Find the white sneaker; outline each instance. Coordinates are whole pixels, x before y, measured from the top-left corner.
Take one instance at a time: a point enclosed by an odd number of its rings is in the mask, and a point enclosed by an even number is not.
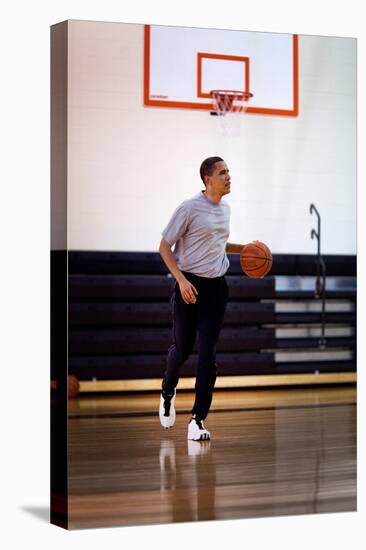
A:
[[[163,427],[167,429],[172,427],[175,423],[176,415],[174,404],[176,395],[176,390],[174,390],[174,395],[168,395],[162,392],[160,398],[160,403],[159,412],[160,422]]]
[[[193,417],[190,422],[188,426],[188,435],[187,439],[189,440],[200,441],[208,440],[211,438],[210,433],[205,428],[202,420],[199,420]]]

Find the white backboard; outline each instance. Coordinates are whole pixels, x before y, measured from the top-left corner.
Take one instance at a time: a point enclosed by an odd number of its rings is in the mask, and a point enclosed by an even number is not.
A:
[[[298,115],[298,35],[256,32],[145,25],[145,54],[144,105],[153,106],[198,109],[212,109],[210,91],[214,89],[229,89],[246,91],[254,94],[247,112],[273,115],[294,116]]]

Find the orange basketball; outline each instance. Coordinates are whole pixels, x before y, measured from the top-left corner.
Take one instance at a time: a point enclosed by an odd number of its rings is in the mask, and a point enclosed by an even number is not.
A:
[[[68,397],[70,398],[74,398],[78,396],[80,387],[79,388],[79,383],[78,379],[74,376],[69,374],[68,379]]]
[[[272,267],[272,255],[270,249],[263,243],[259,241],[254,241],[244,246],[240,254],[240,263],[244,273],[251,278],[260,278],[266,276]]]

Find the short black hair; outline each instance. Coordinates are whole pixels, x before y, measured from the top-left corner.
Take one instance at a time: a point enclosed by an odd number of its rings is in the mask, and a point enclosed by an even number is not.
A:
[[[203,182],[206,186],[205,180],[205,176],[211,176],[214,170],[214,167],[217,162],[223,161],[222,157],[215,156],[214,157],[210,157],[204,160],[201,165],[200,168],[200,175]]]

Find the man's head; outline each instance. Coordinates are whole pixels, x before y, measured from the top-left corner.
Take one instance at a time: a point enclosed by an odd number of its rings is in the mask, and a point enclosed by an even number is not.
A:
[[[221,196],[230,192],[230,177],[228,168],[224,160],[220,157],[209,157],[202,162],[200,169],[201,178],[206,187],[206,191],[210,191],[212,193],[221,195]]]
[[[206,187],[206,182],[205,177],[207,176],[211,176],[213,173],[215,166],[216,162],[223,162],[223,158],[216,156],[212,157],[210,157],[204,160],[201,165],[200,168],[200,175],[202,180]]]

